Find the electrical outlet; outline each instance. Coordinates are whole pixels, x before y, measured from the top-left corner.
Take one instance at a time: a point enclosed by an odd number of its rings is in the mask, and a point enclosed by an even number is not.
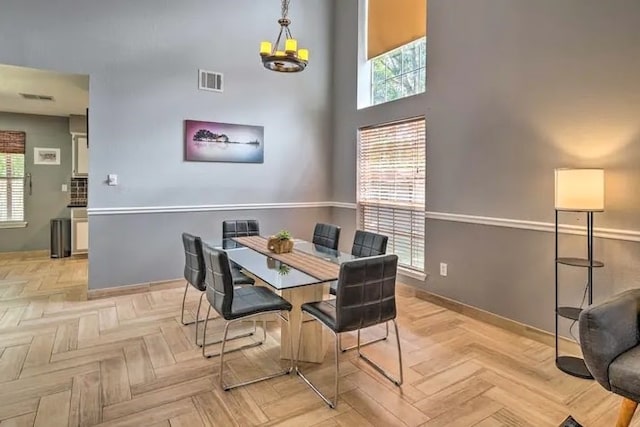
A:
[[[61,187],[61,191],[64,192],[68,192],[68,188],[67,184],[62,184]]]
[[[440,276],[446,277],[448,273],[448,265],[445,263],[440,263]]]

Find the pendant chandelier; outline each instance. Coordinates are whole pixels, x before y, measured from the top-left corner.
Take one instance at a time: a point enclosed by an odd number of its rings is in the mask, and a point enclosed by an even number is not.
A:
[[[291,21],[288,17],[289,5],[291,0],[282,0],[282,16],[278,21],[281,28],[275,43],[273,44],[267,41],[261,42],[260,49],[260,54],[264,67],[270,70],[280,72],[299,72],[304,70],[308,64],[309,52],[307,49],[298,49],[297,42],[293,37],[289,28]]]

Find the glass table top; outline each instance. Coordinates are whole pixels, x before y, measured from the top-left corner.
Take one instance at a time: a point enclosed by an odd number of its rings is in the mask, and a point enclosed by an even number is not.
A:
[[[306,253],[336,264],[341,264],[344,262],[356,259],[357,257],[348,253],[342,252],[309,242],[307,241],[295,239],[294,242],[294,250]]]
[[[231,239],[223,239],[223,242],[204,242],[212,247],[225,249],[230,260],[239,265],[277,290],[282,290],[327,282],[327,280],[318,279],[284,263],[254,250],[243,246]],[[338,264],[357,258],[351,255],[327,248],[302,240],[295,240],[294,249],[320,258],[333,263]]]

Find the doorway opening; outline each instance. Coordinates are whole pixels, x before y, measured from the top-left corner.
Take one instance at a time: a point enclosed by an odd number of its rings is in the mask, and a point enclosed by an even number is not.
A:
[[[64,300],[86,300],[88,276],[88,227],[87,206],[88,202],[89,136],[88,129],[89,75],[65,74],[51,71],[0,64],[0,300],[33,296],[57,295]]]

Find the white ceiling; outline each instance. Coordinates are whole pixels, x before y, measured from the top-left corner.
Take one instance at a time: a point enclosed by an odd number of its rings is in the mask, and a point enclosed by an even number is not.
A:
[[[59,116],[68,116],[74,114],[84,115],[89,104],[89,76],[84,75],[62,74],[48,71],[5,65],[0,65],[0,112],[7,112]],[[55,101],[28,100],[21,97],[19,93],[53,96]]]

